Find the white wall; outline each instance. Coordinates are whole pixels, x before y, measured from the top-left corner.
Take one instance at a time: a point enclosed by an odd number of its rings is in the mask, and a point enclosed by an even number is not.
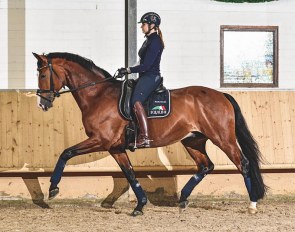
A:
[[[26,0],[26,89],[37,88],[36,67],[36,59],[33,57],[32,52],[40,53],[61,52],[68,52],[78,54],[92,60],[98,66],[103,68],[113,74],[117,68],[124,66],[124,1],[112,0],[63,0],[59,1],[37,0]]]
[[[270,25],[279,26],[279,89],[295,89],[295,80],[293,76],[295,64],[294,56],[295,52],[295,26],[294,22],[295,10],[295,0],[281,0],[273,2],[254,4],[233,4],[216,2],[211,0],[162,0],[160,4],[158,0],[138,0],[138,18],[147,11],[157,11],[163,19],[161,27],[166,45],[162,59],[162,74],[165,78],[165,85],[170,88],[175,88],[190,85],[202,85],[214,88],[219,88],[220,78],[220,25]],[[117,68],[124,65],[124,0],[62,0],[58,1],[36,0],[26,0],[26,48],[25,53],[26,59],[25,88],[34,90],[37,86],[36,69],[36,61],[31,52],[46,53],[59,51],[76,53],[91,59],[99,66],[113,74]],[[7,64],[8,60],[7,47],[7,0],[0,0],[0,88],[7,88]],[[138,49],[144,40],[141,30],[138,25]]]
[[[9,0],[0,0],[0,89],[6,89],[8,85],[8,46],[7,48],[8,40],[8,21],[7,2]]]
[[[175,88],[190,85],[202,85],[214,88],[220,88],[220,25],[248,25],[271,26],[279,26],[279,89],[295,89],[295,82],[294,73],[295,61],[294,57],[295,51],[295,26],[294,22],[295,14],[295,0],[281,0],[273,2],[254,4],[242,3],[244,4],[235,4],[223,3],[207,0],[171,0],[161,1],[161,5],[158,0],[138,0],[138,18],[144,13],[150,11],[154,11],[160,14],[162,19],[162,23],[161,27],[166,45],[162,58],[161,68],[165,81],[165,85],[170,88]],[[143,37],[140,30],[138,30],[138,46],[140,47],[143,41]]]

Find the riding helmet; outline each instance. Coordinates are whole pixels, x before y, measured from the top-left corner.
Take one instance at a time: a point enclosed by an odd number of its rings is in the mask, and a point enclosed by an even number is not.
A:
[[[157,13],[153,12],[148,12],[143,15],[138,23],[144,23],[151,24],[155,24],[156,27],[160,27],[159,26],[161,22],[161,19],[159,15]]]

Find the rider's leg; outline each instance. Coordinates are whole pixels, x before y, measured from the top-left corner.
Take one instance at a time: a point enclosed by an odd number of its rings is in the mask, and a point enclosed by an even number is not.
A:
[[[147,99],[152,92],[158,87],[161,82],[161,80],[160,76],[156,76],[144,75],[146,76],[141,76],[138,80],[132,95],[131,104],[133,107],[134,113],[136,117],[138,123],[139,129],[139,135],[137,138],[136,146],[139,147],[149,147],[150,145],[148,135],[148,123],[146,114],[142,105]]]

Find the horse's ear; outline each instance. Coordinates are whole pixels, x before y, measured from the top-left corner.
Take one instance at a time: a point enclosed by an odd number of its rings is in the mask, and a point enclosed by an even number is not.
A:
[[[46,62],[46,58],[43,56],[37,54],[33,52],[32,53],[38,61],[42,62]]]

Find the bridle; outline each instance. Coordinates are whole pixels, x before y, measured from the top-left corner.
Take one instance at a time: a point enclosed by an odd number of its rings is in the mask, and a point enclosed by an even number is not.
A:
[[[41,67],[36,70],[39,71],[45,68],[49,68],[50,72],[50,89],[45,89],[47,90],[41,89],[37,89],[36,95],[52,103],[54,101],[55,97],[59,97],[62,94],[78,91],[85,88],[96,85],[101,83],[106,82],[112,79],[119,79],[123,77],[124,76],[119,75],[117,70],[113,76],[106,78],[102,80],[92,82],[84,84],[78,87],[60,92],[55,90],[54,88],[53,73],[57,76],[58,79],[61,83],[61,80],[53,68],[53,66],[50,58],[47,58],[47,65]],[[40,95],[44,93],[51,93],[53,96],[53,98],[51,98]],[[63,86],[64,86],[63,82],[62,85]]]
[[[37,89],[37,91],[36,95],[50,102],[53,102],[54,98],[60,96],[60,93],[54,89],[53,73],[58,76],[56,72],[54,70],[52,66],[51,60],[49,57],[47,60],[47,65],[41,67],[37,69],[37,71],[41,71],[42,69],[49,68],[50,72],[50,89],[45,90],[43,89]],[[47,97],[45,97],[41,95],[43,93],[51,93],[53,94],[53,98],[52,99]]]

